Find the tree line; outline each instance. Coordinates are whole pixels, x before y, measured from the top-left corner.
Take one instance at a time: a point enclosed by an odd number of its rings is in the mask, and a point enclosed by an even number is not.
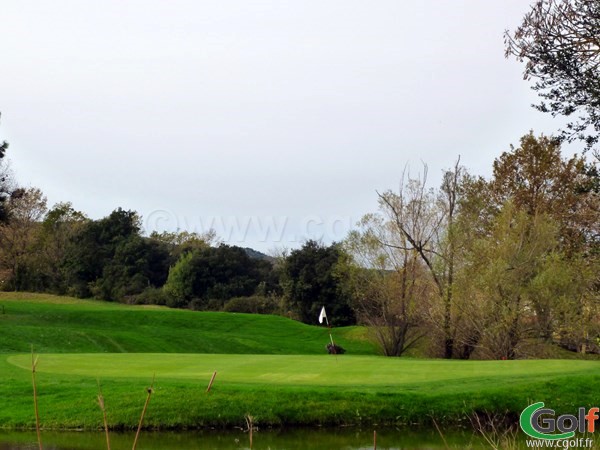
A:
[[[142,233],[141,218],[136,212],[117,208],[104,218],[93,220],[67,202],[48,207],[46,198],[40,189],[16,187],[5,167],[4,188],[5,194],[0,197],[0,287],[7,291],[31,291],[136,304],[154,304],[201,310],[280,314],[309,323],[316,323],[319,310],[324,304],[332,315],[332,324],[347,325],[356,323],[353,312],[338,285],[335,269],[342,250],[339,244],[325,245],[312,241],[306,242],[303,247],[278,257],[269,257],[251,249],[222,244],[212,230],[206,233],[182,232]]]

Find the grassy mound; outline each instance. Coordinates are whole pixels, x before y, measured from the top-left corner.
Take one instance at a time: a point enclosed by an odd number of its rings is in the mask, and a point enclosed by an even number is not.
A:
[[[45,295],[2,293],[0,297],[0,353],[29,352],[32,344],[37,352],[44,353],[147,352],[160,353],[313,354],[326,354],[325,346],[329,341],[328,329],[303,324],[283,317],[264,315],[188,311],[157,307],[129,306],[120,304]],[[376,354],[375,346],[366,338],[365,330],[359,327],[346,327],[333,330],[334,339],[351,354]]]

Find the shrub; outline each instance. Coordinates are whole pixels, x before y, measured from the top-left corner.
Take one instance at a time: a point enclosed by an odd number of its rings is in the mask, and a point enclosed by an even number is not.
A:
[[[279,302],[274,297],[256,296],[244,297],[238,297],[228,300],[223,307],[223,311],[230,312],[246,313],[265,314],[278,314],[280,311],[280,307]]]
[[[189,309],[196,311],[220,311],[223,309],[224,301],[219,299],[212,299],[206,300],[199,298],[195,298],[190,301],[188,305]]]
[[[129,304],[136,304],[159,305],[166,305],[170,303],[170,296],[162,288],[149,287],[140,293],[135,295],[130,295],[125,297],[125,302]]]

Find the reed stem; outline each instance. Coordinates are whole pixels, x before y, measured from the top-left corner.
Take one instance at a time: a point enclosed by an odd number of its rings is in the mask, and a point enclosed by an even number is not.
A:
[[[217,374],[217,370],[216,372],[215,370],[212,376],[206,391],[206,393],[209,393],[213,384],[214,381]]]
[[[99,406],[103,414],[103,419],[104,427],[106,438],[107,450],[110,450],[110,446],[109,431],[108,427],[106,411],[105,406],[104,399],[99,381],[100,380],[97,380],[99,393],[97,397]]]
[[[144,418],[151,396],[153,392],[153,388],[155,377],[155,375],[154,375],[151,386],[147,389],[147,396],[144,407],[143,408],[138,427],[133,445],[132,450],[136,450],[137,444],[141,430]]]
[[[32,360],[32,382],[33,386],[34,406],[36,422],[36,430],[39,449],[43,450],[40,428],[39,411],[38,407],[37,394],[36,381],[35,376],[38,359],[37,357],[34,357],[34,350],[32,344],[31,348]]]

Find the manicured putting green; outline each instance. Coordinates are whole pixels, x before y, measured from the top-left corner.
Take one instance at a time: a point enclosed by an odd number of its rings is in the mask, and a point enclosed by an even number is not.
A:
[[[43,354],[39,356],[38,372],[43,373],[105,378],[151,378],[156,374],[157,379],[208,380],[214,371],[218,371],[218,383],[293,386],[300,385],[389,389],[423,388],[437,390],[459,385],[466,389],[470,383],[489,386],[529,381],[536,377],[540,379],[562,375],[596,373],[600,363],[593,361],[530,360],[522,361],[456,361],[400,359],[371,356],[287,355],[232,355],[210,354]],[[8,356],[8,363],[30,371],[31,355],[23,354]]]

